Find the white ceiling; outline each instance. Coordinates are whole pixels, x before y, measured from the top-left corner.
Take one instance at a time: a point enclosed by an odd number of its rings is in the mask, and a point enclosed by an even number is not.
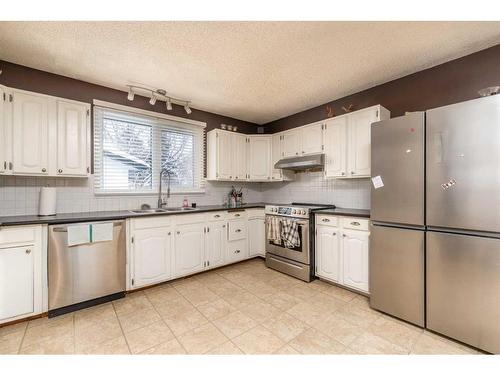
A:
[[[166,89],[171,95],[191,100],[193,107],[261,124],[283,117],[394,79],[483,49],[500,42],[500,22],[43,22],[0,22],[0,59],[106,86],[124,90],[127,83],[139,83]]]

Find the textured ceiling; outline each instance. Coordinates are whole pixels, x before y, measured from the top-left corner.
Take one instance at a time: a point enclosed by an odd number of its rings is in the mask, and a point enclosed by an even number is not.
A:
[[[139,83],[166,89],[171,95],[192,100],[193,107],[261,124],[289,115],[388,81],[500,43],[500,22],[226,22],[0,22],[0,59],[106,86],[124,90],[127,83]]]

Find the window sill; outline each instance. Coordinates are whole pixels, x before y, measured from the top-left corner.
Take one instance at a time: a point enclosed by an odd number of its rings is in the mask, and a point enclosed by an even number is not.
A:
[[[115,196],[158,196],[159,192],[104,192],[100,192],[94,191],[94,196],[98,197]],[[192,191],[185,191],[175,192],[171,191],[170,194],[175,196],[184,195],[195,195],[204,194],[207,192],[204,190],[194,190]],[[162,195],[166,195],[166,190],[162,191]]]

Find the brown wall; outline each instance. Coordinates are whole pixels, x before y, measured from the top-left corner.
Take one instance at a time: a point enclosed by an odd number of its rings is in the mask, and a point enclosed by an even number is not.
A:
[[[253,134],[257,132],[257,125],[252,123],[192,108],[192,113],[187,115],[182,106],[173,105],[173,111],[167,111],[165,103],[159,101],[153,106],[148,103],[149,98],[143,97],[136,95],[134,101],[127,101],[127,95],[125,92],[94,84],[46,72],[0,60],[0,68],[3,72],[0,76],[0,84],[11,87],[55,96],[85,102],[92,103],[93,99],[101,100],[123,105],[159,112],[190,119],[202,121],[207,123],[207,131],[219,127],[221,123],[229,124],[238,126],[238,132]]]
[[[500,85],[500,44],[493,47],[389,82],[299,113],[294,114],[266,124],[266,133],[272,133],[321,120],[327,118],[326,106],[329,105],[333,110],[335,115],[343,114],[342,106],[354,105],[354,110],[380,104],[391,111],[391,117],[401,116],[407,111],[424,110],[467,100],[479,97],[477,91],[484,87]]]

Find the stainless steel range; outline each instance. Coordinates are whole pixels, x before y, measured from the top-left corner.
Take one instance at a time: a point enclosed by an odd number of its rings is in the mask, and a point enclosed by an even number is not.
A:
[[[314,237],[313,233],[314,229],[314,217],[313,212],[323,209],[332,208],[336,207],[333,205],[318,205],[298,203],[294,203],[285,206],[275,205],[266,205],[265,209],[266,219],[266,266],[308,282],[314,278]],[[294,221],[297,225],[299,244],[293,246],[285,245],[285,241],[275,241],[269,238],[269,232],[270,218],[276,217],[280,220]]]

